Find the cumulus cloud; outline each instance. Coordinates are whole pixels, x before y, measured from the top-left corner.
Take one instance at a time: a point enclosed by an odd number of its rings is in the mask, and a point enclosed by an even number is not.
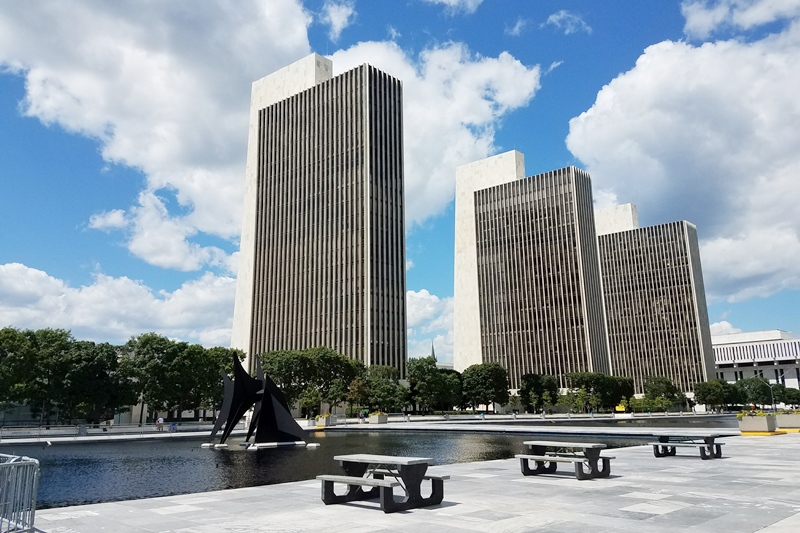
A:
[[[152,331],[174,338],[210,346],[221,345],[226,347],[230,343],[235,285],[235,279],[206,273],[196,279],[188,281],[173,292],[155,292],[140,282],[124,277],[116,278],[96,273],[92,284],[75,288],[41,271],[16,263],[0,265],[0,325],[28,329],[38,329],[47,327],[69,329],[78,339],[124,343],[131,335]]]
[[[412,225],[441,212],[453,198],[455,187],[455,167],[488,156],[495,152],[494,135],[502,120],[508,113],[528,104],[540,86],[540,66],[527,67],[505,51],[495,58],[473,55],[464,44],[452,43],[424,50],[415,61],[393,42],[365,42],[333,54],[334,68],[339,74],[363,63],[369,63],[402,80],[404,92],[404,124],[406,223]]]
[[[790,19],[800,16],[800,0],[685,0],[681,6],[681,10],[686,20],[684,30],[687,35],[700,39],[705,39],[717,30],[729,28],[733,29],[746,30],[765,24],[784,19]]]
[[[434,4],[440,4],[446,6],[449,12],[453,13],[462,12],[468,14],[474,13],[483,0],[425,0],[426,2]]]
[[[543,25],[541,26],[552,25],[563,31],[565,35],[569,35],[575,33],[583,32],[588,34],[592,34],[592,28],[577,14],[565,10],[561,10],[552,14],[551,14]]]
[[[595,189],[607,197],[637,204],[643,223],[664,223],[680,218],[698,224],[706,289],[712,301],[736,301],[758,296],[766,296],[787,288],[800,288],[800,221],[795,212],[800,199],[800,184],[795,177],[800,166],[800,103],[795,94],[800,80],[800,23],[796,22],[781,33],[750,43],[737,40],[713,42],[696,46],[683,42],[662,42],[647,48],[633,67],[601,89],[592,108],[571,120],[567,145],[591,173]]]
[[[21,107],[26,115],[97,140],[104,160],[142,170],[147,184],[137,199],[146,201],[124,211],[99,212],[88,221],[90,229],[130,228],[129,245],[134,253],[152,264],[174,268],[197,268],[217,260],[218,250],[192,251],[193,260],[186,261],[186,249],[205,248],[195,241],[201,233],[234,241],[239,235],[250,83],[310,52],[306,29],[311,20],[296,0],[188,3],[184,2],[104,3],[77,0],[68,4],[46,0],[20,8],[5,3],[0,9],[0,68],[25,78],[26,95]],[[141,246],[146,235],[175,230],[170,239],[186,241],[172,250]],[[176,205],[154,218],[151,198],[166,190],[175,195]]]
[[[426,356],[430,354],[431,343],[433,343],[438,361],[443,362],[452,362],[453,350],[453,297],[441,298],[424,289],[418,291],[408,290],[406,296],[408,336],[408,354],[410,358]]]
[[[724,321],[717,322],[710,325],[710,329],[711,335],[724,335],[728,334],[741,333],[742,330],[733,326],[730,322],[722,320]]]
[[[352,24],[356,15],[354,0],[345,0],[341,1],[331,0],[326,0],[322,8],[321,20],[323,24],[330,26],[329,35],[329,39],[334,42],[337,42],[343,30]]]

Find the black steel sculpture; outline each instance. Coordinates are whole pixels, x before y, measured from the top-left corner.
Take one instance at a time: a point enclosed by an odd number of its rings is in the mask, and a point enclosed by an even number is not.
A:
[[[259,359],[256,358],[257,378],[251,377],[241,364],[238,358],[235,354],[233,360],[234,380],[230,379],[226,373],[222,372],[224,388],[224,396],[222,408],[210,435],[213,439],[224,424],[220,444],[224,443],[233,429],[250,408],[254,406],[253,415],[247,435],[248,442],[255,432],[255,443],[280,443],[305,441],[305,432],[297,423],[292,416],[283,393],[269,377],[263,374]]]

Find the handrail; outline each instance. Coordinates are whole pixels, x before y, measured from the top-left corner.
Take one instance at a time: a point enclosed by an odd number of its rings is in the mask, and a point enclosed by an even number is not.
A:
[[[35,531],[34,524],[39,475],[39,464],[37,460],[29,457],[0,454],[0,508],[0,533],[14,532],[19,533],[31,533]]]

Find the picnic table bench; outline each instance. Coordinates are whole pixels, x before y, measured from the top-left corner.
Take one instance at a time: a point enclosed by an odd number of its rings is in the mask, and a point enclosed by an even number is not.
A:
[[[387,513],[420,507],[441,504],[444,493],[443,487],[445,480],[449,479],[449,475],[428,474],[427,469],[433,460],[429,458],[365,454],[336,455],[333,459],[338,461],[345,475],[320,475],[316,478],[322,481],[321,494],[322,500],[326,505],[378,498],[383,511]],[[430,496],[424,498],[421,493],[422,480],[429,480],[432,486]],[[340,495],[334,492],[334,484],[347,484],[347,491]],[[396,501],[394,494],[394,487],[400,487],[405,493],[402,499]]]
[[[576,479],[582,480],[610,476],[610,462],[614,457],[600,455],[602,449],[606,448],[606,444],[598,443],[580,443],[560,441],[526,441],[522,443],[529,447],[529,454],[516,454],[516,458],[520,459],[520,467],[523,475],[528,475],[550,474],[556,472],[558,463],[572,463],[574,466]],[[530,461],[535,461],[535,467],[531,468]]]
[[[722,450],[721,446],[725,443],[715,442],[723,435],[715,434],[692,435],[682,434],[662,434],[657,436],[657,440],[646,444],[652,445],[654,456],[658,458],[662,457],[675,456],[678,447],[691,448],[698,448],[701,458],[705,460],[722,457]]]

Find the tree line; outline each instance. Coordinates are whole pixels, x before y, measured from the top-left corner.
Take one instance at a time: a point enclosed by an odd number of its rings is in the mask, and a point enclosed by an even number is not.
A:
[[[750,377],[731,383],[720,379],[695,384],[695,399],[697,403],[701,403],[713,409],[728,410],[735,406],[748,405],[761,406],[781,403],[787,405],[800,406],[800,390],[786,387],[782,384],[778,383],[773,384],[760,377]]]
[[[179,421],[184,410],[217,409],[222,401],[223,389],[220,370],[231,371],[233,353],[243,358],[242,352],[221,347],[205,348],[200,345],[172,340],[154,333],[146,333],[132,338],[123,345],[76,340],[69,331],[57,329],[23,330],[7,327],[0,330],[0,410],[16,404],[27,405],[41,424],[61,423],[70,424],[76,421],[95,423],[113,418],[115,414],[125,412],[138,403],[146,403],[151,411],[167,412],[174,411]]]
[[[9,327],[0,329],[0,410],[16,404],[27,405],[42,424],[75,422],[81,420],[96,424],[143,402],[153,411],[174,413],[179,421],[183,411],[217,410],[222,402],[223,389],[220,371],[231,374],[232,357],[245,358],[241,351],[219,347],[208,348],[171,339],[154,333],[141,334],[122,345],[75,340],[69,331],[57,329],[21,330]],[[410,409],[416,412],[440,412],[498,404],[535,413],[555,409],[577,412],[612,411],[620,405],[631,411],[658,411],[691,406],[684,394],[666,377],[651,377],[644,382],[644,397],[635,398],[632,379],[589,372],[567,374],[568,389],[560,391],[554,376],[539,374],[524,374],[518,394],[510,395],[507,371],[498,363],[484,363],[470,366],[463,373],[437,367],[435,357],[426,357],[408,360],[408,387],[401,384],[397,368],[385,366],[366,366],[328,348],[320,347],[307,350],[277,351],[259,355],[263,370],[283,390],[288,402],[311,416],[345,402],[360,409],[394,412]],[[800,391],[754,377],[732,384],[718,379],[695,385],[695,402],[719,409],[745,404],[766,405],[773,403],[800,404]]]

